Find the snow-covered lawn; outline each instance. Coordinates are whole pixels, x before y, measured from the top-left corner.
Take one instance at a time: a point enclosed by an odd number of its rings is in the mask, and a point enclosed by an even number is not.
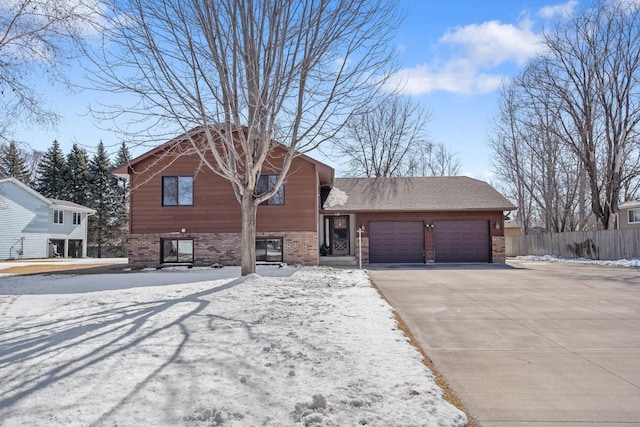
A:
[[[441,398],[442,394],[414,348],[410,346],[394,320],[392,309],[371,287],[363,271],[320,268],[305,269],[262,267],[256,275],[239,279],[239,269],[227,267],[219,270],[201,269],[96,275],[0,276],[0,426],[176,425],[199,426],[262,426],[314,425],[331,426],[465,426],[466,416]]]
[[[628,260],[624,259],[620,260],[595,260],[583,258],[571,259],[562,258],[552,255],[539,256],[531,255],[529,256],[519,256],[514,258],[518,260],[537,261],[559,262],[566,263],[575,263],[622,267],[640,267],[640,259],[632,259]]]

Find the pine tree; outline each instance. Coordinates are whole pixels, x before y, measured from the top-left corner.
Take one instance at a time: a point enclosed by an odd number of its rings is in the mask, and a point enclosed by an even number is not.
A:
[[[111,172],[112,166],[107,153],[106,153],[103,142],[99,142],[97,153],[92,157],[89,167],[91,177],[88,206],[96,210],[95,214],[89,217],[88,238],[89,244],[97,246],[97,257],[101,259],[103,247],[112,241],[116,232],[114,225],[117,211],[117,199],[116,195],[117,181],[115,177]]]
[[[74,143],[71,151],[67,156],[66,162],[63,171],[64,188],[63,199],[69,201],[83,205],[86,205],[89,195],[90,178],[89,167],[89,163],[86,151]]]
[[[126,249],[129,226],[129,217],[128,213],[129,209],[129,181],[124,178],[117,178],[116,197],[117,204],[116,204],[114,229],[118,230],[115,239],[120,241],[123,256],[126,256]],[[116,155],[115,164],[119,166],[127,164],[132,159],[128,148],[125,142],[123,141]]]
[[[57,140],[54,140],[52,146],[47,150],[37,168],[37,177],[35,183],[35,189],[44,196],[58,199],[63,198],[65,186],[63,172],[65,168],[65,159]]]
[[[13,140],[9,145],[2,150],[0,160],[0,176],[13,177],[21,181],[26,184],[29,184],[30,179],[30,175],[24,155],[18,148]]]

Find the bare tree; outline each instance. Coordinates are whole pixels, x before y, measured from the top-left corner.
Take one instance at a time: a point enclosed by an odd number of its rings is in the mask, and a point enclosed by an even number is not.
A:
[[[129,107],[114,106],[102,112],[102,119],[127,114],[136,121],[136,135],[127,135],[127,141],[134,136],[150,141],[166,140],[169,133],[182,132],[192,151],[201,157],[203,165],[230,182],[242,210],[242,275],[255,272],[256,207],[278,191],[296,154],[316,147],[336,134],[354,109],[367,100],[373,89],[385,83],[394,54],[390,43],[399,20],[397,2],[378,0],[281,0],[259,1],[233,0],[133,0],[128,2],[114,2],[110,21],[105,31],[105,45],[102,58],[93,57],[100,70],[92,76],[101,89],[138,95],[137,103]],[[272,190],[256,194],[257,185],[263,166],[277,148],[273,143],[275,136],[287,151],[281,159],[281,172]]]
[[[558,117],[562,126],[558,128],[558,137],[572,149],[584,166],[589,182],[592,211],[603,228],[613,228],[615,215],[625,182],[634,177],[637,171],[627,171],[625,165],[638,149],[638,124],[640,120],[640,100],[637,95],[640,83],[640,7],[632,2],[601,2],[593,8],[584,10],[567,23],[560,24],[554,31],[547,34],[544,40],[550,52],[543,58],[544,70],[538,82],[544,89],[546,94],[558,107]]]
[[[559,231],[568,231],[580,228],[584,225],[584,217],[580,213],[585,201],[580,199],[580,165],[578,160],[566,146],[561,143],[555,135],[555,116],[551,111],[552,106],[541,96],[535,85],[530,85],[531,78],[535,77],[536,67],[528,67],[524,72],[502,88],[499,107],[500,114],[495,119],[494,133],[489,140],[494,151],[494,169],[498,178],[502,180],[505,192],[516,200],[519,208],[517,215],[526,233],[533,226],[543,226],[546,230]]]
[[[448,146],[441,142],[436,143],[432,143],[412,157],[406,174],[409,176],[454,176],[459,174],[461,165],[460,160],[457,153],[452,151]]]
[[[520,149],[526,146],[531,176],[522,175],[523,167],[516,173],[521,177],[511,183],[522,189],[520,197],[534,197],[534,204],[542,208],[543,221],[548,228],[559,231],[585,226],[584,199],[588,197],[593,215],[601,228],[612,228],[620,199],[635,193],[638,179],[640,100],[637,95],[640,85],[640,7],[632,2],[600,2],[592,8],[583,9],[567,20],[559,21],[555,28],[545,34],[546,52],[532,61],[524,72],[513,83],[513,94],[503,93],[502,98],[516,94],[516,98],[501,106],[500,126],[494,142],[495,152],[508,153],[504,144],[516,144]],[[500,156],[497,165],[501,172],[510,167],[515,171],[512,161]]]
[[[427,138],[426,128],[432,112],[410,98],[395,94],[391,94],[375,100],[374,106],[352,116],[347,123],[344,135],[339,135],[334,141],[333,146],[338,158],[346,159],[347,174],[353,176],[378,177],[405,176],[414,167],[415,158],[423,152],[430,151],[431,145]]]
[[[51,82],[68,83],[67,73],[64,67],[70,60],[80,53],[78,47],[95,23],[99,9],[98,3],[91,0],[3,0],[0,4],[0,111],[2,112],[0,120],[0,138],[7,140],[12,126],[18,121],[27,121],[45,126],[53,125],[58,118],[57,114],[46,106],[43,95],[34,88],[34,79],[45,77]]]

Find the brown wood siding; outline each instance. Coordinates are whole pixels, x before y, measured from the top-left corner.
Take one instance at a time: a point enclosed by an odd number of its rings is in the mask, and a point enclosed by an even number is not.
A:
[[[188,233],[228,232],[241,232],[241,213],[239,203],[236,199],[230,182],[217,175],[205,166],[195,173],[200,163],[196,155],[184,155],[175,159],[160,161],[153,157],[144,160],[135,166],[135,171],[143,171],[130,175],[132,184],[130,226],[131,233],[179,233],[183,228]],[[257,232],[316,231],[318,190],[317,185],[317,175],[314,164],[301,158],[294,159],[285,183],[285,205],[258,206]],[[194,175],[194,195],[193,206],[162,206],[162,176]],[[263,174],[276,172],[265,168]]]
[[[489,229],[490,237],[497,236],[503,236],[504,231],[503,222],[503,211],[458,211],[456,212],[387,212],[357,213],[356,218],[356,226],[363,224],[367,227],[366,237],[369,237],[369,223],[377,221],[422,221],[425,225],[429,225],[433,224],[437,221],[450,220],[465,221],[470,220],[483,220],[489,222]],[[424,232],[425,258],[426,262],[434,262],[435,260],[433,229],[425,227]],[[495,229],[495,223],[499,223],[499,228]]]

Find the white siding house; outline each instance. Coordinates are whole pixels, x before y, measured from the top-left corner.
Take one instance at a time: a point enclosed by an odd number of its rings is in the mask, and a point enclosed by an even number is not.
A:
[[[628,201],[619,205],[619,213],[618,211],[619,219],[619,228],[624,229],[640,228],[640,200],[631,200],[633,201]]]
[[[1,178],[0,183],[0,259],[41,258],[58,256],[69,257],[85,257],[87,245],[87,216],[96,213],[92,209],[73,203],[59,200],[46,198],[28,186],[14,178]]]

